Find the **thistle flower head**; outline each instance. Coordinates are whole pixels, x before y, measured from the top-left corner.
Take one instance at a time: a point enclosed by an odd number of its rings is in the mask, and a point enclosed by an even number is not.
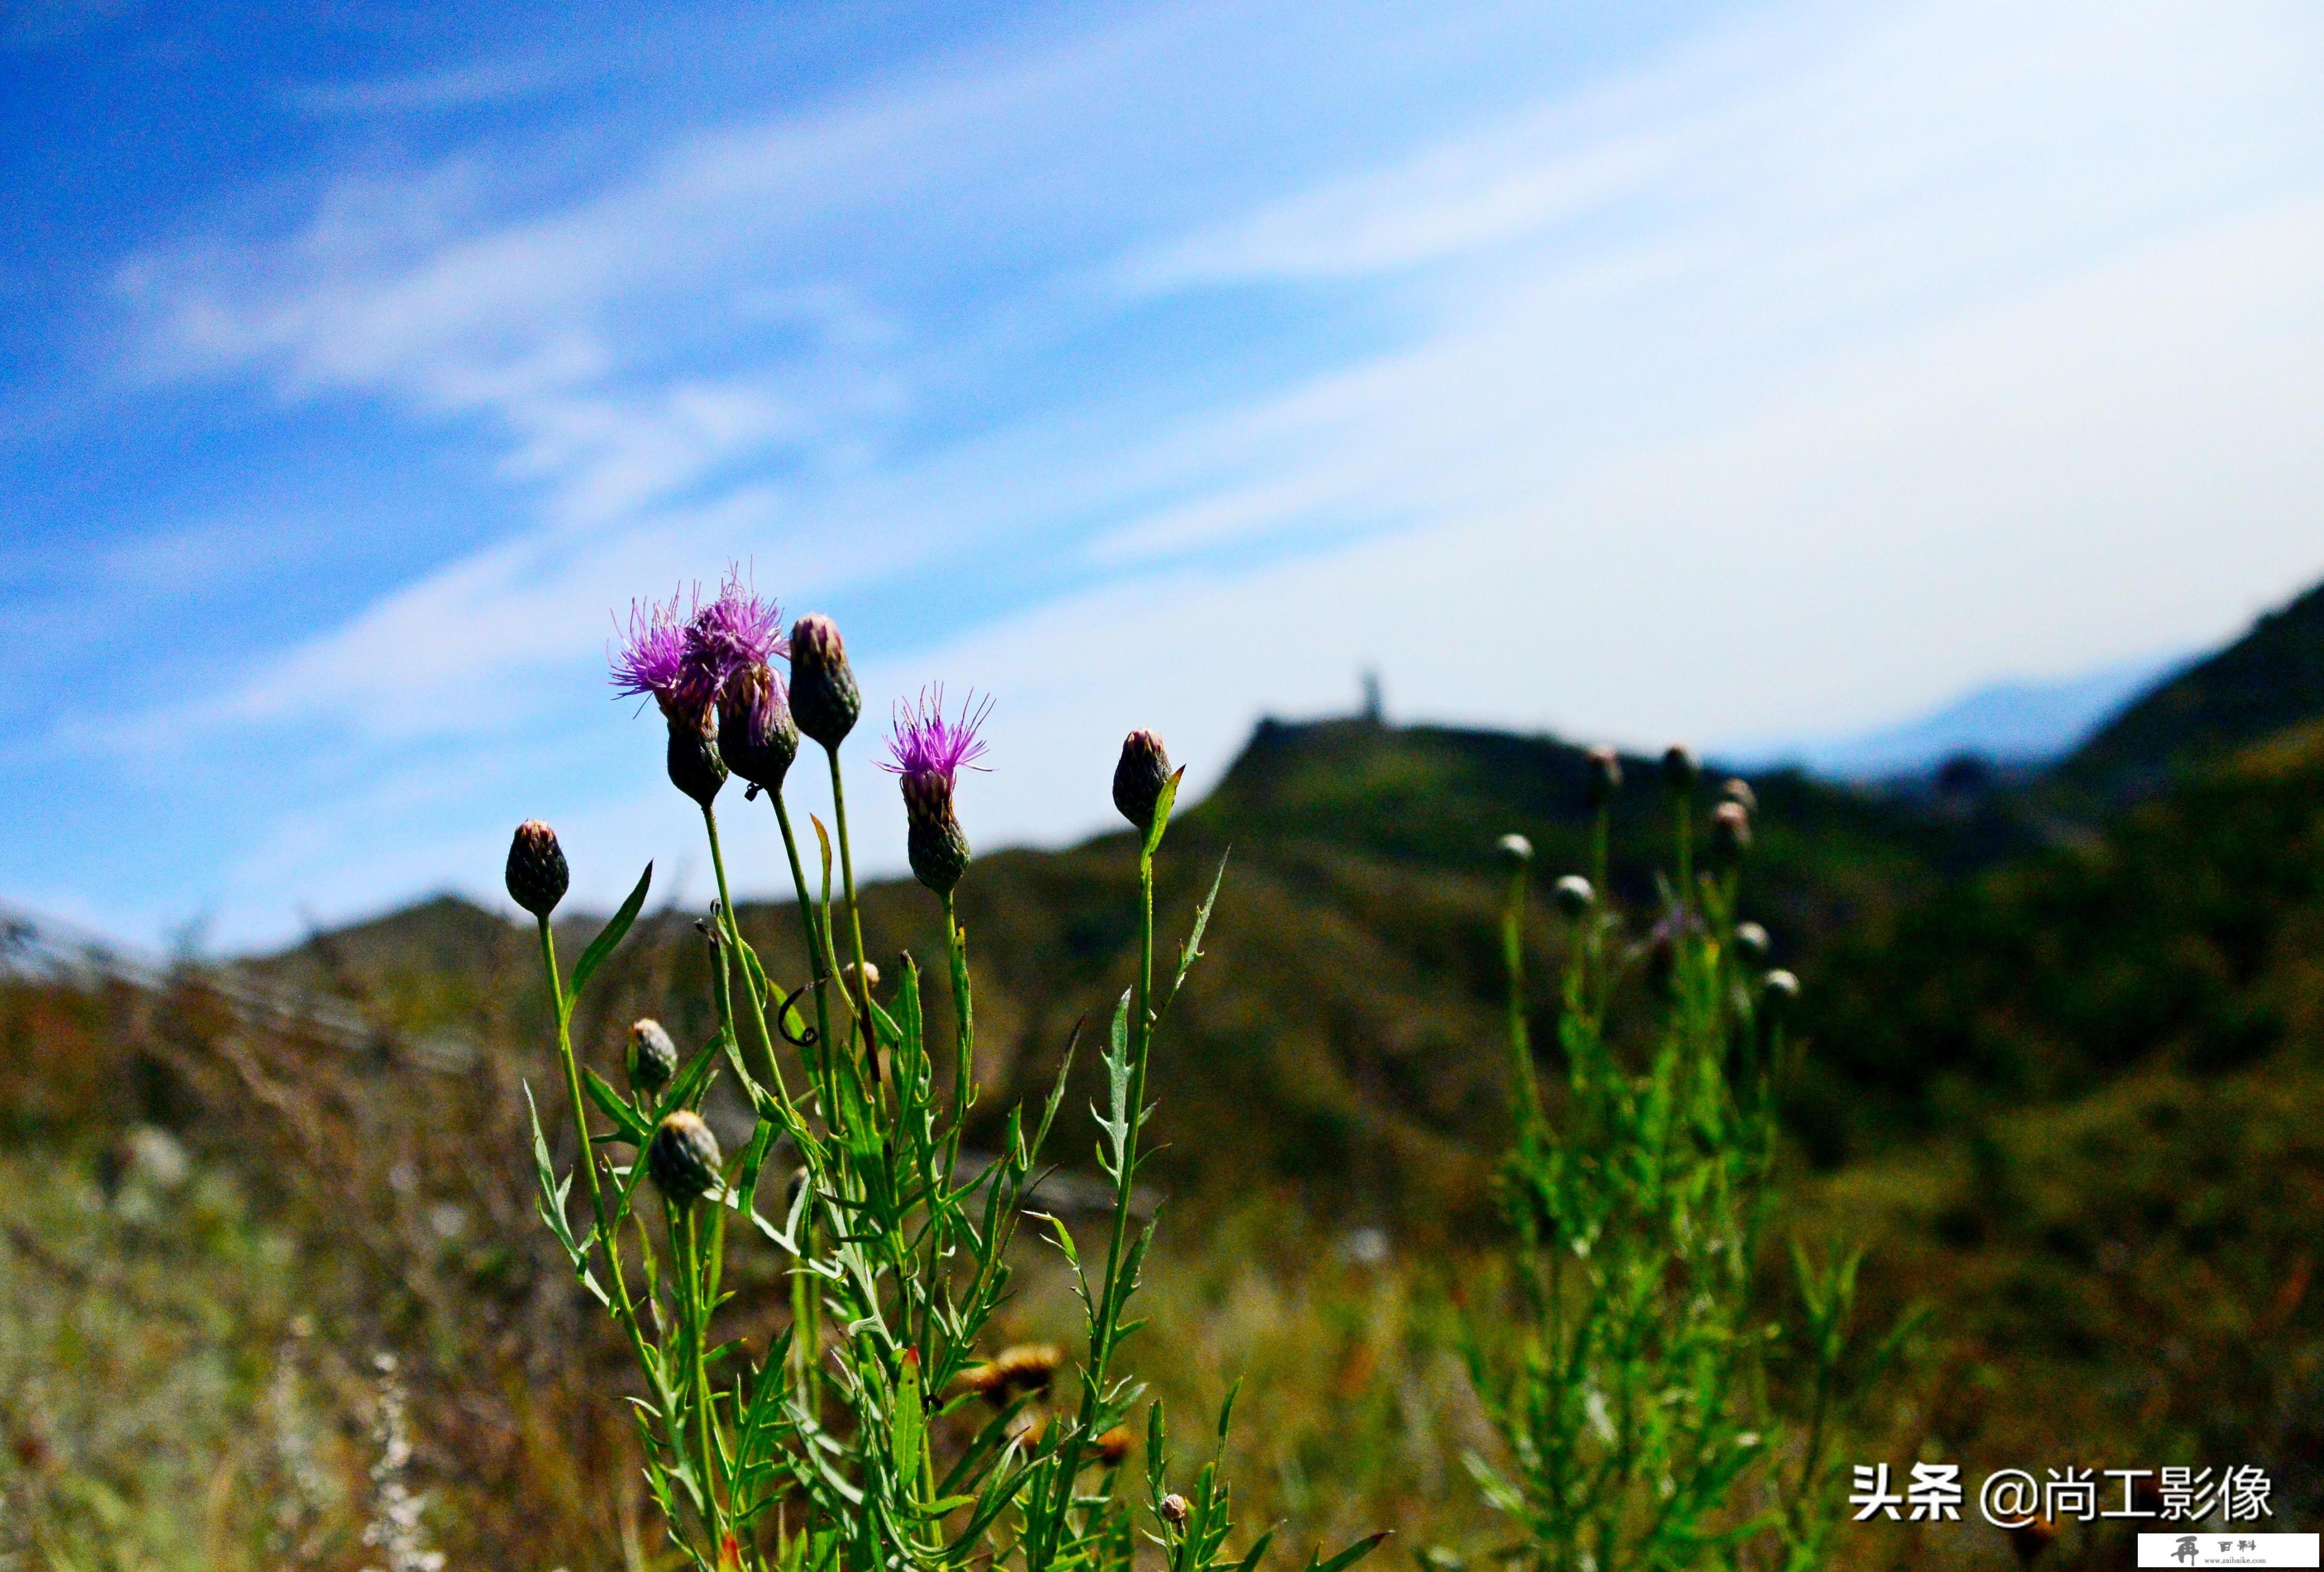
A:
[[[1758,806],[1755,791],[1748,781],[1738,777],[1727,779],[1720,790],[1722,800],[1737,803],[1748,812],[1756,812]]]
[[[1036,1395],[1047,1390],[1063,1362],[1063,1350],[1052,1344],[1010,1345],[989,1361],[969,1368],[960,1378],[964,1387],[999,1405],[1022,1395]]]
[[[569,868],[554,831],[542,821],[531,820],[520,825],[513,835],[503,876],[510,897],[521,908],[540,919],[546,920],[564,896],[569,885]]]
[[[1113,799],[1119,811],[1139,832],[1150,832],[1163,791],[1171,777],[1171,766],[1160,736],[1151,729],[1134,730],[1125,739],[1112,782]]]
[[[1591,748],[1587,755],[1590,772],[1589,785],[1589,799],[1592,807],[1603,807],[1620,791],[1624,780],[1619,754],[1612,746],[1600,745]]]
[[[1101,1466],[1108,1468],[1117,1467],[1128,1457],[1133,1443],[1132,1432],[1125,1427],[1115,1426],[1102,1433],[1093,1444],[1095,1459]]]
[[[1553,897],[1560,911],[1571,920],[1578,920],[1589,912],[1595,902],[1595,891],[1587,879],[1576,874],[1568,874],[1560,878],[1554,888]]]
[[[706,1123],[696,1113],[681,1108],[664,1117],[649,1142],[646,1156],[649,1173],[667,1200],[681,1205],[692,1201],[720,1185],[722,1160],[716,1140]]]
[[[651,696],[667,716],[698,715],[709,705],[716,689],[700,665],[689,658],[689,631],[699,612],[696,596],[676,593],[667,601],[632,601],[622,649],[611,657],[612,678],[618,696]]]
[[[1714,861],[1722,865],[1730,866],[1749,851],[1752,840],[1752,830],[1749,812],[1740,801],[1722,800],[1712,811],[1711,828],[1711,845]]]
[[[723,692],[731,678],[746,668],[765,666],[774,656],[788,657],[789,645],[780,633],[780,610],[772,600],[761,600],[740,565],[731,565],[717,597],[696,610],[685,626],[685,657],[711,693]]]
[[[792,669],[792,708],[801,732],[829,748],[836,746],[853,728],[861,712],[860,692],[837,626],[829,617],[813,614],[797,620],[790,633],[788,652]]]
[[[890,758],[879,766],[910,781],[914,780],[940,780],[948,794],[961,768],[986,769],[975,762],[987,753],[988,744],[975,735],[991,712],[993,701],[989,696],[978,706],[973,693],[956,720],[946,719],[943,712],[944,689],[939,683],[923,690],[918,704],[899,700],[894,714],[892,735],[889,741]]]
[[[972,696],[955,721],[943,714],[943,689],[939,685],[924,690],[918,705],[899,704],[890,744],[890,759],[880,766],[899,777],[908,817],[908,857],[918,879],[940,895],[948,895],[964,873],[971,857],[970,847],[954,808],[954,791],[958,770],[984,768],[974,763],[987,749],[975,734],[991,709],[990,698],[979,707]]]
[[[1700,777],[1701,766],[1697,756],[1683,744],[1674,744],[1665,752],[1663,758],[1663,772],[1665,787],[1674,796],[1682,796],[1691,792]]]
[[[648,1018],[635,1022],[630,1031],[625,1053],[625,1069],[632,1087],[650,1096],[670,1080],[677,1071],[678,1057],[676,1047],[666,1029],[657,1021]]]
[[[791,713],[783,680],[761,660],[736,667],[724,679],[718,692],[718,742],[721,757],[733,772],[762,790],[779,792],[799,747],[799,729]]]

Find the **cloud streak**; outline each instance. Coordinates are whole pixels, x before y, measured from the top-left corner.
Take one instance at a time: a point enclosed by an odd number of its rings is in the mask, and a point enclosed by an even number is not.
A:
[[[2303,524],[2324,473],[2310,436],[2324,406],[2324,318],[2306,265],[2324,242],[2324,130],[2311,101],[2324,26],[2305,8],[1970,5],[1751,7],[1686,36],[1631,40],[1594,71],[1561,71],[1555,29],[1483,11],[1455,38],[1421,10],[1367,9],[1337,41],[1297,8],[1199,7],[995,42],[767,118],[686,129],[586,188],[528,185],[524,159],[485,141],[421,168],[337,177],[297,223],[148,252],[121,276],[157,384],[260,386],[287,411],[333,405],[484,439],[476,488],[520,520],[209,690],[77,720],[89,748],[324,735],[429,777],[303,804],[298,828],[249,843],[233,879],[251,911],[346,865],[346,829],[391,801],[399,828],[351,884],[382,900],[466,847],[504,799],[442,786],[447,765],[565,726],[603,654],[607,607],[743,556],[792,603],[842,610],[890,689],[939,676],[1001,693],[979,837],[1057,838],[1101,822],[1109,737],[1156,720],[1210,773],[1257,714],[1339,706],[1372,664],[1406,712],[1652,740],[1827,730],[1893,717],[1995,672],[2073,669],[2211,635],[2324,565]],[[634,854],[646,766],[549,792]],[[573,763],[627,745],[609,711]]]

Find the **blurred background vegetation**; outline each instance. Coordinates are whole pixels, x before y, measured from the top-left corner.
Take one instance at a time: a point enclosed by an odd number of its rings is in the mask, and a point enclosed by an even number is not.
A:
[[[2324,589],[2154,689],[2055,766],[2010,771],[1971,759],[1873,788],[1759,772],[1759,831],[1745,906],[1804,980],[1805,1069],[1788,1092],[1784,1233],[1867,1244],[1865,1324],[1926,1308],[1911,1352],[1857,1420],[1851,1459],[2028,1467],[2261,1464],[2281,1524],[2310,1527],[2324,1507],[2324,1306],[2310,1286],[2324,1213]],[[0,1566],[100,1567],[622,1567],[657,1564],[623,1421],[593,1397],[625,1372],[532,1216],[521,1086],[552,1084],[529,934],[448,897],[264,956],[140,977],[11,935],[0,1021]],[[1394,1528],[1394,1556],[1496,1543],[1461,1458],[1492,1443],[1452,1350],[1457,1307],[1492,1292],[1502,1242],[1489,1178],[1506,1131],[1492,844],[1506,830],[1532,837],[1544,883],[1585,861],[1584,755],[1559,740],[1355,720],[1262,725],[1215,793],[1182,816],[1167,859],[1163,929],[1179,929],[1222,851],[1233,855],[1208,953],[1156,1050],[1163,1227],[1135,1364],[1174,1404],[1209,1403],[1243,1375],[1236,1452],[1247,1521],[1278,1520],[1295,1547]],[[1120,836],[1065,851],[982,857],[958,895],[975,955],[985,1113],[993,1119],[1053,1074],[1077,1018],[1101,1011],[1131,965],[1133,861]],[[690,1044],[711,1029],[696,913],[667,910],[641,923],[576,1022],[576,1041],[610,1075],[628,1021],[651,1013]],[[1975,1524],[1849,1530],[1839,1548],[1849,1566],[2007,1564],[2005,1537]],[[1618,901],[1647,911],[1665,845],[1652,766],[1631,760],[1610,883]],[[937,952],[933,905],[899,884],[866,892],[874,951]],[[1028,1339],[1067,1329],[1065,1290],[1034,1253],[1008,1330]],[[1092,1134],[1077,1095],[1053,1153],[1067,1166],[1047,1198],[1070,1216]],[[804,978],[791,914],[770,905],[742,915],[776,971]],[[778,1315],[771,1261],[760,1258],[732,1315],[755,1338]],[[1554,924],[1536,931],[1536,1042],[1553,1044]],[[2068,1530],[2053,1561],[2128,1566],[2126,1540]],[[397,1491],[425,1498],[400,1543],[377,1527]],[[409,1429],[409,1464],[382,1468],[388,1427]]]

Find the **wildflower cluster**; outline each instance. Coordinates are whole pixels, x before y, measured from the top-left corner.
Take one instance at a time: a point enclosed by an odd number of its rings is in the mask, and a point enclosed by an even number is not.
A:
[[[1502,1168],[1504,1206],[1517,1235],[1512,1314],[1468,1328],[1471,1377],[1508,1447],[1506,1466],[1471,1459],[1489,1501],[1511,1518],[1518,1535],[1496,1558],[1557,1572],[1751,1565],[1805,1568],[1822,1561],[1838,1507],[1829,1438],[1840,1408],[1858,1258],[1849,1253],[1820,1270],[1794,1247],[1806,1388],[1785,1411],[1770,1392],[1770,1327],[1753,1301],[1777,1133],[1775,1089],[1791,1053],[1784,1020],[1799,987],[1790,972],[1771,968],[1767,932],[1735,917],[1757,803],[1748,782],[1729,780],[1717,793],[1700,867],[1693,819],[1702,766],[1687,749],[1672,747],[1660,769],[1674,831],[1676,867],[1658,883],[1661,910],[1643,937],[1629,941],[1606,892],[1610,809],[1624,782],[1621,760],[1609,749],[1592,754],[1589,794],[1595,817],[1591,874],[1561,876],[1552,889],[1568,943],[1556,1038],[1565,1084],[1546,1093],[1536,1072],[1524,986],[1524,920],[1533,848],[1519,836],[1501,843],[1509,889],[1503,920],[1515,1140]],[[1641,1049],[1609,1017],[1626,976],[1636,972],[1656,1009]],[[1895,1349],[1894,1336],[1865,1364],[1875,1368]]]
[[[1144,1479],[1125,1479],[1141,1386],[1118,1369],[1150,1230],[1131,1225],[1153,1035],[1194,960],[1219,887],[1214,879],[1165,988],[1155,986],[1153,872],[1179,779],[1152,733],[1131,734],[1115,777],[1114,798],[1138,835],[1139,958],[1102,1049],[1107,1091],[1098,1158],[1113,1196],[1102,1256],[1086,1261],[1064,1225],[1041,1218],[1072,1270],[1085,1316],[1082,1346],[985,1349],[988,1329],[1009,1289],[1012,1241],[1064,1094],[1065,1071],[1041,1105],[1010,1112],[996,1161],[964,1163],[960,1145],[978,1083],[966,940],[952,902],[972,855],[954,803],[960,771],[982,768],[990,698],[947,716],[937,687],[896,710],[889,754],[908,810],[909,863],[941,904],[953,1028],[949,1063],[936,1065],[917,958],[901,955],[884,1003],[863,941],[838,747],[858,722],[862,700],[838,629],[827,617],[801,617],[783,637],[776,607],[733,572],[715,597],[637,605],[612,668],[619,692],[653,698],[667,725],[669,775],[701,811],[720,898],[707,918],[717,1032],[688,1051],[650,1019],[632,1025],[622,1051],[625,1092],[580,1063],[570,1037],[575,1002],[644,905],[651,866],[566,978],[558,962],[550,917],[570,882],[563,852],[545,825],[521,826],[508,856],[509,893],[537,920],[578,1172],[560,1172],[535,1114],[533,1143],[541,1214],[585,1288],[627,1336],[644,1385],[634,1404],[650,1485],[672,1544],[701,1572],[1008,1566],[1032,1572],[1130,1567],[1141,1530],[1174,1572],[1256,1567],[1266,1534],[1229,1562],[1230,1501],[1215,1460],[1173,1489],[1160,1404],[1147,1404]],[[769,798],[780,829],[809,960],[806,983],[779,987],[742,933],[729,892],[715,806],[730,773]],[[779,1253],[789,1284],[788,1316],[759,1355],[719,1332],[728,1252],[746,1242]],[[823,877],[811,888],[783,793],[804,736],[825,750],[835,825],[815,824]],[[700,1109],[719,1076],[731,1076],[755,1118],[738,1151],[724,1151]],[[1340,1572],[1377,1541],[1309,1562],[1309,1572]]]

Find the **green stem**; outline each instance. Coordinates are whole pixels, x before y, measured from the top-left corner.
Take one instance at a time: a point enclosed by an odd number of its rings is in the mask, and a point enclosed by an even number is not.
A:
[[[954,1086],[946,1151],[946,1168],[939,1179],[948,1187],[953,1181],[966,1115],[972,1100],[973,1081],[973,1032],[972,1003],[964,935],[958,924],[951,891],[940,895],[955,1014]]]
[[[855,969],[854,979],[855,1002],[859,1008],[871,1081],[876,1090],[881,1082],[878,1043],[868,988],[865,951],[853,865],[841,764],[837,748],[825,744],[828,762]]]
[[[816,1019],[818,1052],[827,1052],[831,1039],[827,989],[831,973],[826,957],[826,938],[820,925],[815,902],[809,892],[795,833],[779,790],[768,792],[779,822],[806,934]]]
[[[805,1126],[790,1099],[766,1018],[759,975],[741,934],[738,917],[730,894],[715,810],[706,802],[702,809],[719,893],[722,927],[742,973],[742,987],[776,1097],[794,1134],[804,1137]]]
[[[1508,1012],[1517,1111],[1522,1140],[1529,1143],[1536,1137],[1544,1115],[1532,1057],[1524,1000],[1523,970],[1523,925],[1527,892],[1526,871],[1521,866],[1512,875],[1503,919],[1503,950],[1508,986]]]
[[[697,1413],[697,1429],[706,1521],[714,1554],[725,1529],[719,1500],[718,1449],[714,1431],[715,1417],[707,1375],[708,1312],[705,1304],[713,1292],[704,1281],[697,1203],[687,1203],[672,1209],[672,1236],[680,1253],[680,1279],[685,1295],[683,1312],[688,1331],[687,1340]]]
[[[548,993],[556,1027],[560,1066],[565,1072],[577,1142],[577,1161],[583,1171],[599,1240],[603,1244],[614,1286],[617,1317],[629,1335],[641,1367],[647,1363],[645,1345],[627,1285],[615,1232],[609,1224],[595,1161],[595,1149],[589,1133],[577,1058],[570,1042],[568,1016],[550,923],[546,916],[537,919]]]
[[[1141,846],[1139,857],[1139,964],[1135,984],[1131,1036],[1131,1078],[1126,1111],[1127,1127],[1118,1165],[1113,1221],[1099,1308],[1093,1328],[1090,1364],[1083,1387],[1079,1418],[1063,1448],[1056,1487],[1057,1532],[1074,1500],[1074,1484],[1108,1380],[1110,1360],[1116,1340],[1116,1328],[1129,1293],[1121,1280],[1127,1253],[1139,1133],[1142,1123],[1151,1031],[1150,993],[1154,948],[1152,846]]]

